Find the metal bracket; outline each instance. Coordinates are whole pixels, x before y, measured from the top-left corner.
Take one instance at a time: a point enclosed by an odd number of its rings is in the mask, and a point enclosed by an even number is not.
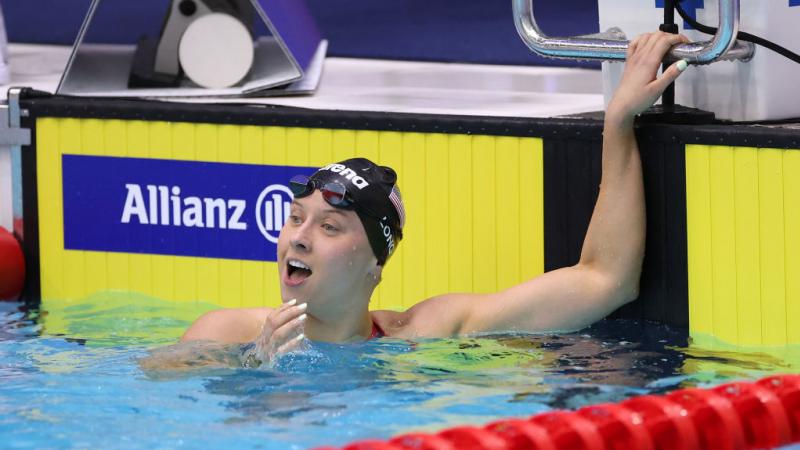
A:
[[[20,88],[10,88],[8,92],[8,100],[6,105],[0,105],[0,146],[26,146],[31,144],[31,130],[21,128],[21,117],[27,116],[28,111],[20,108]]]
[[[7,104],[0,105],[0,226],[9,230],[14,230],[15,218],[22,218],[21,206],[14,200],[21,198],[21,175],[19,163],[20,148],[31,144],[31,130],[21,128],[21,117],[26,116],[29,112],[20,108],[20,102],[21,88],[11,88],[8,92],[8,99]]]
[[[625,61],[629,42],[615,30],[611,30],[603,35],[566,37],[549,37],[543,33],[536,22],[532,7],[532,0],[512,0],[516,28],[522,39],[531,50],[547,57],[592,60]],[[675,60],[685,59],[691,64],[706,64],[719,60],[746,60],[751,59],[755,50],[753,43],[736,40],[739,24],[740,0],[718,0],[720,21],[717,33],[711,41],[695,42],[676,46],[668,53],[668,59]]]

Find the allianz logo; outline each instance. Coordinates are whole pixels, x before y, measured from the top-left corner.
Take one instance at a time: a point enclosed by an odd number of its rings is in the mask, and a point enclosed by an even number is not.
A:
[[[127,191],[120,222],[124,224],[137,223],[141,225],[151,225],[192,228],[205,228],[225,230],[244,231],[248,229],[247,215],[248,205],[246,199],[183,196],[180,186],[148,185],[142,186],[138,184],[124,184]],[[274,184],[263,189],[257,198],[253,213],[256,226],[263,237],[273,243],[277,243],[279,232],[288,218],[293,197],[291,190],[286,185]]]

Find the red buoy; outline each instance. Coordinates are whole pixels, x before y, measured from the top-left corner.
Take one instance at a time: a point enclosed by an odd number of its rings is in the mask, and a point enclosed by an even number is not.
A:
[[[575,411],[551,411],[525,419],[501,419],[483,427],[463,426],[447,429],[434,434],[417,433],[397,436],[388,441],[368,440],[349,444],[343,450],[551,450],[555,449],[586,450],[635,449],[683,450],[710,449],[745,450],[769,448],[800,442],[800,375],[779,375],[752,382],[735,382],[708,389],[692,388],[675,391],[663,396],[651,395],[631,398],[619,404],[604,404],[585,407]],[[333,447],[321,447],[316,450],[337,450]]]
[[[4,228],[0,226],[0,300],[17,300],[22,292],[25,276],[25,265],[23,253],[19,243],[15,237],[8,231]]]

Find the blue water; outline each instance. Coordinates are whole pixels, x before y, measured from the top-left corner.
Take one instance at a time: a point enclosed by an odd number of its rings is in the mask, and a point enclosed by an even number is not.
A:
[[[152,301],[134,312],[130,306],[77,305],[58,312],[27,311],[18,304],[0,304],[0,448],[214,448],[301,449],[323,445],[343,445],[356,439],[385,438],[408,431],[432,431],[459,424],[482,424],[507,416],[527,416],[554,408],[574,408],[593,403],[621,400],[633,395],[665,392],[682,387],[711,385],[736,379],[753,379],[773,373],[797,371],[800,350],[783,348],[779,355],[761,351],[737,352],[705,349],[688,343],[683,331],[648,323],[607,321],[578,333],[559,335],[502,335],[457,339],[411,341],[384,339],[362,344],[340,345],[310,343],[303,353],[284,356],[273,367],[241,368],[238,347],[168,348],[188,323],[186,311]],[[179,350],[189,363],[180,368],[163,367],[176,359]]]

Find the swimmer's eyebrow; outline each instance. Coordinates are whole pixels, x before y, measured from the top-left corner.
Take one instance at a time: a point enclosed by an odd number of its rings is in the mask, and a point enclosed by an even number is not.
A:
[[[336,214],[345,217],[347,217],[345,210],[334,208],[327,208],[322,210],[322,213],[329,214]],[[293,205],[298,207],[304,210],[304,206],[297,199],[293,199],[292,204]]]
[[[327,208],[329,209],[325,209],[321,212],[328,214],[337,214],[341,216],[346,217],[346,214],[344,210],[332,208]]]

